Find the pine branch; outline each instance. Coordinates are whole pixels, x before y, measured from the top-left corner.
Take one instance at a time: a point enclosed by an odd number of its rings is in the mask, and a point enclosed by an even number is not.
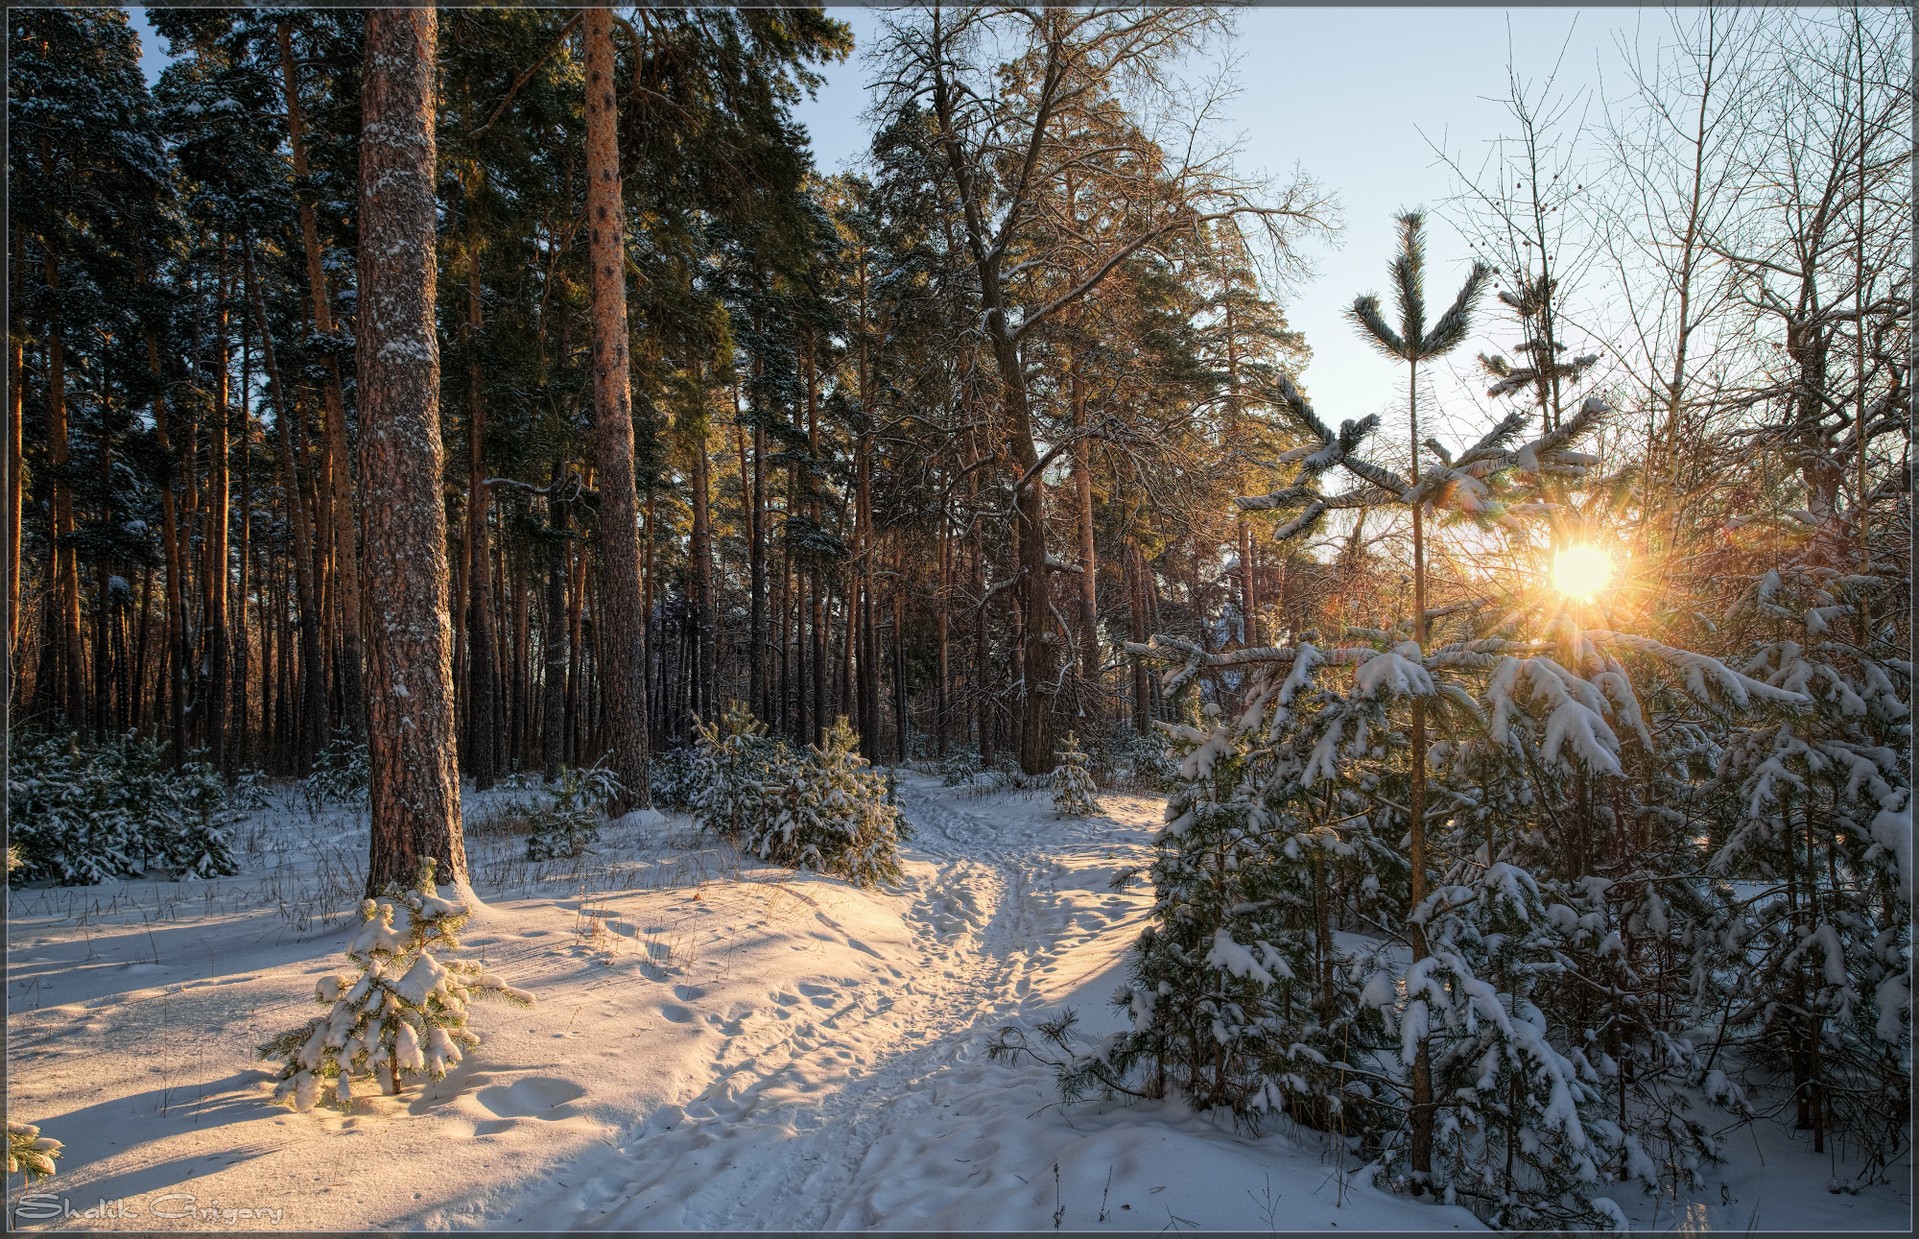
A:
[[[1356,299],[1347,312],[1347,317],[1359,327],[1363,337],[1390,358],[1403,359],[1407,357],[1407,344],[1382,317],[1377,295],[1367,294]]]
[[[1419,340],[1420,357],[1430,357],[1445,353],[1458,346],[1463,341],[1470,330],[1474,306],[1492,275],[1491,269],[1483,264],[1475,262],[1455,301],[1430,331]]]

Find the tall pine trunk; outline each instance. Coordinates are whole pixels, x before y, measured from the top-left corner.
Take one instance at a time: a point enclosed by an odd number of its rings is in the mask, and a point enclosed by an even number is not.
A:
[[[563,462],[555,461],[548,496],[550,526],[555,536],[547,566],[542,614],[543,679],[542,770],[547,782],[556,779],[566,759],[566,687],[568,660],[566,578],[567,567],[566,510],[559,493],[567,475]]]
[[[228,688],[228,560],[231,498],[228,431],[231,416],[229,382],[228,302],[231,291],[227,237],[219,238],[220,268],[210,361],[214,379],[213,406],[208,424],[208,499],[204,515],[202,577],[202,662],[206,680],[198,697],[199,715],[196,727],[216,768],[226,767],[226,712]]]
[[[8,424],[4,486],[7,510],[6,571],[7,575],[6,626],[7,639],[6,686],[8,708],[13,705],[18,667],[16,660],[20,637],[20,546],[24,507],[24,445],[22,428],[24,368],[23,333],[9,327],[8,370]],[[24,229],[14,230],[10,276],[11,304],[20,305],[19,291],[24,263]]]
[[[607,694],[611,770],[622,788],[608,808],[614,817],[648,804],[645,655],[645,615],[642,596],[628,346],[623,205],[618,159],[611,11],[596,7],[587,11],[584,23],[586,54],[586,133],[595,461],[599,482],[603,576],[595,626],[604,654],[602,683]]]
[[[291,768],[305,774],[326,737],[325,684],[319,635],[321,623],[313,570],[312,544],[314,537],[299,479],[297,417],[283,380],[265,310],[264,294],[253,268],[251,242],[243,244],[243,276],[259,336],[270,401],[274,406],[282,459],[282,488],[292,539],[292,554],[299,620],[302,672],[300,692],[301,712],[297,725],[281,710],[283,725],[289,724]],[[184,671],[176,673],[176,690],[185,692]],[[287,656],[284,647],[281,656],[284,668]]]
[[[1073,454],[1073,475],[1080,574],[1078,606],[1081,633],[1080,674],[1085,683],[1096,717],[1103,714],[1103,688],[1100,675],[1101,657],[1098,628],[1097,573],[1090,443],[1083,436],[1075,443]],[[1075,353],[1070,364],[1069,383],[1072,420],[1075,431],[1083,435],[1086,424],[1085,396],[1077,357]]]
[[[370,633],[366,704],[371,765],[371,838],[367,888],[370,893],[411,880],[424,857],[438,861],[438,881],[467,887],[454,742],[454,709],[445,510],[440,494],[443,460],[438,418],[439,366],[435,328],[435,102],[437,13],[430,9],[371,11],[367,18],[361,142],[358,354],[363,484],[368,488],[362,514],[367,586],[381,602],[382,620]]]

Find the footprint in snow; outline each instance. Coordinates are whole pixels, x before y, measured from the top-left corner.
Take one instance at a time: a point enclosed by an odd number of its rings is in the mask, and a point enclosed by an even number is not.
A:
[[[572,1081],[554,1077],[531,1076],[507,1085],[496,1085],[483,1088],[474,1094],[474,1100],[493,1117],[503,1119],[534,1117],[551,1120],[566,1116],[555,1112],[584,1095],[584,1090]]]

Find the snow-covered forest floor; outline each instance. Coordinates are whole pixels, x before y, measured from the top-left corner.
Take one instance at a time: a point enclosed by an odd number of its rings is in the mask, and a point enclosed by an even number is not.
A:
[[[591,1228],[648,1229],[1475,1230],[1471,1213],[1390,1196],[1339,1165],[1314,1132],[1276,1130],[1253,1137],[1173,1102],[1060,1104],[1048,1067],[988,1060],[994,1032],[1076,1009],[1089,1036],[1116,1027],[1107,1005],[1150,903],[1145,885],[1113,891],[1115,872],[1144,861],[1163,803],[1152,796],[1104,795],[1102,816],[1060,820],[1041,794],[968,792],[902,771],[901,792],[912,831],[904,883],[879,893],[746,862],[677,818],[615,825],[585,860],[528,865],[515,807],[538,792],[504,790],[466,798],[468,841],[481,908],[464,933],[465,952],[537,998],[535,1007],[476,1007],[482,1046],[441,1083],[357,1102],[349,1114],[276,1108],[257,1043],[316,1014],[314,979],[341,967],[366,846],[364,816],[337,810],[312,815],[289,795],[236,832],[242,876],[207,882],[147,881],[13,891],[8,919],[8,1115],[66,1143],[59,1175],[27,1193],[9,1183],[12,1225],[139,1229]],[[1911,1206],[1904,1186],[1834,1195],[1827,1181],[1852,1175],[1768,1120],[1729,1140],[1730,1157],[1702,1191],[1673,1198],[1617,1193],[1637,1229],[1905,1229]]]

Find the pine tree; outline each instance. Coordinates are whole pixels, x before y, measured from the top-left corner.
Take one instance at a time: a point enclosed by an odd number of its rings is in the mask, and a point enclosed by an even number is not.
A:
[[[8,1120],[7,1128],[6,1174],[23,1174],[27,1184],[55,1174],[54,1162],[62,1153],[64,1147],[61,1141],[41,1136],[38,1126]]]
[[[1492,272],[1475,262],[1451,308],[1428,330],[1425,322],[1423,216],[1416,211],[1400,215],[1400,251],[1391,265],[1399,317],[1396,328],[1384,322],[1376,296],[1364,295],[1355,301],[1349,313],[1365,338],[1386,355],[1408,363],[1409,436],[1411,444],[1410,490],[1417,492],[1421,484],[1418,364],[1438,358],[1462,343],[1469,328],[1474,305]],[[1411,783],[1408,813],[1412,886],[1411,899],[1416,906],[1424,896],[1427,880],[1425,783],[1427,748],[1425,696],[1413,696],[1410,744]],[[1415,1176],[1428,1172],[1432,1131],[1430,1069],[1422,1046],[1413,1065],[1412,1161]],[[1421,654],[1427,645],[1427,593],[1423,498],[1414,494],[1408,501],[1412,519],[1413,641]],[[1424,928],[1415,921],[1410,934],[1415,964],[1426,955]]]
[[[1069,732],[1063,739],[1056,755],[1059,763],[1052,773],[1054,809],[1062,816],[1084,816],[1098,812],[1097,788],[1087,767],[1088,755],[1080,749],[1076,734]]]
[[[316,983],[316,1000],[329,1005],[328,1013],[261,1046],[261,1056],[281,1061],[275,1100],[303,1111],[320,1102],[350,1108],[355,1078],[372,1077],[385,1094],[399,1094],[407,1077],[441,1078],[481,1041],[467,1025],[470,1000],[494,995],[525,1006],[533,999],[474,963],[449,957],[459,946],[456,935],[468,916],[468,905],[441,897],[434,881],[435,861],[422,861],[415,886],[409,889],[395,888],[360,905],[362,928],[345,950],[359,973],[327,976]]]
[[[444,457],[438,420],[439,370],[436,332],[434,146],[437,28],[435,10],[378,10],[367,16],[360,210],[358,363],[364,564],[369,593],[381,599],[386,621],[374,626],[368,646],[367,708],[370,755],[371,828],[368,894],[405,880],[424,858],[433,858],[456,889],[467,885],[455,744],[445,507],[439,489]]]
[[[1910,668],[1887,628],[1860,627],[1866,608],[1902,584],[1885,573],[1844,572],[1825,565],[1817,547],[1760,576],[1738,602],[1728,622],[1761,624],[1772,635],[1757,642],[1743,672],[1807,700],[1808,709],[1748,723],[1728,737],[1716,773],[1718,819],[1726,823],[1714,839],[1709,871],[1730,883],[1718,892],[1730,913],[1712,955],[1734,982],[1727,996],[1727,1023],[1756,1060],[1788,1084],[1797,1128],[1811,1132],[1816,1152],[1843,1135],[1870,1151],[1867,1174],[1881,1173],[1902,1139],[1898,1131],[1910,1099],[1912,858]]]
[[[539,808],[531,816],[532,829],[527,840],[526,856],[529,861],[572,859],[583,855],[596,839],[606,808],[616,791],[610,771],[596,767],[585,770],[566,769],[561,772],[552,802]]]
[[[704,827],[725,834],[746,852],[776,864],[832,874],[864,886],[893,881],[900,876],[898,845],[904,833],[904,818],[889,790],[889,777],[873,769],[858,752],[858,738],[844,718],[837,720],[818,744],[802,750],[768,735],[764,726],[737,702],[718,725],[699,724],[693,776],[698,788],[693,797],[695,813]]]
[[[611,10],[587,9],[584,26],[587,202],[592,301],[593,460],[599,479],[603,584],[595,619],[609,638],[604,645],[611,767],[623,790],[612,807],[616,815],[646,805],[649,796],[647,678],[641,654],[646,647],[646,617],[640,577],[639,505],[634,476],[635,441],[628,339],[626,225],[619,157]]]

